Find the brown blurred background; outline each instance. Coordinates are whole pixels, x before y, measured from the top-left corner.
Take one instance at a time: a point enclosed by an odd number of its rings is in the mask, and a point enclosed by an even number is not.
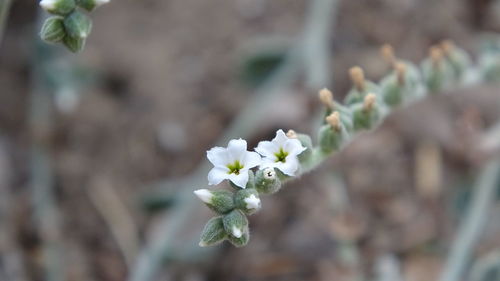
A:
[[[142,247],[163,234],[162,223],[175,221],[174,210],[184,203],[176,195],[200,188],[205,179],[195,172],[196,186],[175,183],[190,176],[205,160],[205,151],[216,144],[229,126],[256,97],[262,84],[290,48],[302,40],[314,0],[161,0],[113,0],[92,14],[94,27],[84,51],[76,56],[58,47],[49,47],[49,54],[37,47],[40,12],[36,1],[14,0],[0,51],[0,185],[1,207],[0,280],[52,280],[45,270],[54,257],[56,271],[63,271],[64,280],[125,280],[135,271]],[[467,196],[467,191],[449,190],[458,183],[468,183],[478,162],[467,142],[496,120],[500,97],[492,87],[462,91],[453,98],[435,98],[399,112],[378,130],[355,142],[323,168],[290,184],[277,195],[263,199],[263,209],[251,218],[252,239],[247,248],[237,249],[225,244],[214,249],[198,249],[196,239],[210,213],[202,208],[189,212],[170,243],[175,250],[169,251],[151,280],[356,280],[361,269],[366,280],[375,280],[376,268],[395,264],[405,281],[436,280],[460,215],[454,206],[456,197]],[[246,132],[251,148],[260,140],[272,137],[277,128],[313,133],[315,118],[321,109],[315,94],[320,87],[331,87],[336,98],[341,99],[350,86],[346,70],[355,64],[363,67],[369,80],[378,81],[389,69],[379,54],[380,44],[392,43],[398,56],[417,63],[426,56],[428,47],[444,39],[451,39],[475,56],[482,32],[500,30],[499,8],[495,1],[451,0],[341,0],[332,12],[326,40],[328,49],[327,68],[332,70],[322,85],[311,86],[306,83],[307,71],[299,73],[287,87],[270,97],[267,107],[257,107],[254,114],[261,117],[256,130]],[[37,94],[37,72],[40,67],[48,69],[57,80],[71,72],[74,81],[53,96],[54,107],[44,143],[49,161],[50,191],[53,197],[48,214],[57,217],[41,228],[32,181],[36,165],[46,165],[33,159],[33,139],[39,137],[33,128],[32,95]],[[415,188],[415,166],[419,153],[426,153],[442,171],[443,192],[428,199]],[[493,216],[477,254],[500,246],[498,216]],[[345,183],[352,206],[333,217],[332,205],[340,197]],[[340,243],[338,236],[356,241],[361,259]],[[343,175],[344,183],[335,183],[328,177],[332,168]],[[463,131],[457,120],[464,120],[469,131]],[[56,257],[49,255],[54,243]],[[55,65],[43,66],[44,59]]]

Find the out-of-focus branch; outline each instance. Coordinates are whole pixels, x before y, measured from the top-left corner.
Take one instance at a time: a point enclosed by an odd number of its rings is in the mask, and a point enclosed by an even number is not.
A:
[[[442,281],[457,281],[462,280],[463,274],[470,259],[471,253],[478,240],[488,218],[488,213],[496,198],[495,193],[499,185],[500,171],[500,158],[497,157],[483,168],[475,186],[472,199],[468,208],[467,214],[458,231],[457,236],[453,242],[444,270],[439,280]]]
[[[317,47],[320,51],[329,49],[328,43],[329,39],[317,38],[317,36],[326,36],[331,22],[335,17],[336,13],[334,9],[337,0],[313,0],[311,4],[311,12],[307,21],[304,38],[307,42],[299,42],[289,52],[286,56],[284,62],[268,81],[254,95],[254,97],[216,143],[225,143],[236,136],[244,138],[249,137],[258,127],[262,121],[260,112],[266,111],[269,97],[275,93],[287,91],[297,78],[306,60],[311,57],[310,53],[314,44],[327,44]],[[159,186],[174,185],[181,191],[178,200],[178,205],[162,218],[157,236],[152,237],[140,254],[130,276],[129,281],[148,281],[153,279],[161,264],[166,252],[170,249],[178,231],[198,206],[192,193],[193,187],[206,185],[206,174],[209,169],[208,162],[203,162],[189,177],[177,182],[165,182]],[[315,72],[310,79],[321,85],[327,85],[330,77],[327,71],[321,73]],[[321,57],[325,62],[329,62],[328,52],[321,52]],[[326,31],[318,32],[315,28]]]
[[[0,46],[1,48],[4,31],[6,26],[9,13],[12,2],[12,0],[0,0]]]

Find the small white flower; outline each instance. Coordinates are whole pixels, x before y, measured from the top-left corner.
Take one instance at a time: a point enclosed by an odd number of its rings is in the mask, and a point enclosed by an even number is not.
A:
[[[248,170],[261,164],[261,158],[259,154],[255,152],[251,152],[247,151],[247,142],[242,139],[234,140],[236,139],[230,141],[227,148],[215,147],[207,151],[207,157],[214,166],[208,175],[208,181],[210,185],[216,185],[226,179],[229,180],[237,186],[244,189],[248,181]]]
[[[260,169],[271,168],[276,168],[285,174],[291,176],[295,176],[295,174],[299,168],[299,162],[297,156],[305,150],[307,149],[302,146],[299,140],[288,138],[283,130],[278,130],[275,138],[271,141],[261,141],[255,149],[260,154],[264,157],[260,166]]]
[[[200,190],[195,190],[194,193],[201,201],[208,204],[212,202],[213,195],[209,190],[205,189],[198,189]]]
[[[39,4],[43,9],[48,11],[51,10],[55,9],[56,3],[57,5],[58,0],[41,0]]]
[[[244,201],[246,204],[246,208],[250,210],[254,209],[256,210],[260,208],[261,204],[261,203],[260,199],[253,194],[250,195],[250,196],[244,199]]]
[[[240,229],[235,226],[233,226],[232,229],[232,235],[237,238],[240,238],[241,237],[243,233],[242,233],[241,229]]]

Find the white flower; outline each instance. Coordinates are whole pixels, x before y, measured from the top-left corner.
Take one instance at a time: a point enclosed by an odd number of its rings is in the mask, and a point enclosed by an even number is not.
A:
[[[260,199],[253,194],[250,195],[250,196],[244,199],[244,201],[246,204],[246,208],[250,210],[254,209],[255,210],[259,209],[261,205],[261,203]]]
[[[297,156],[305,150],[307,149],[302,146],[299,140],[288,138],[283,130],[278,130],[275,138],[271,141],[261,141],[255,149],[260,154],[264,157],[260,166],[260,169],[271,168],[276,168],[285,174],[291,176],[295,176],[295,174],[299,168],[299,162]]]
[[[200,190],[195,190],[194,193],[202,202],[209,204],[212,202],[213,195],[209,190],[205,189],[198,189]]]
[[[58,0],[41,0],[39,4],[43,9],[48,11],[51,10],[55,9],[56,3],[57,5]]]
[[[233,139],[229,143],[227,148],[215,147],[207,151],[207,157],[214,166],[208,175],[208,181],[210,185],[217,185],[225,179],[229,180],[237,186],[244,189],[248,181],[248,170],[261,164],[261,158],[258,153],[247,151],[247,142],[241,138],[237,140]]]

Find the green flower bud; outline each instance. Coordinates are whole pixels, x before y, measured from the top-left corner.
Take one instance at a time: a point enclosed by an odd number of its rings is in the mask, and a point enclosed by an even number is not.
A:
[[[482,75],[482,77],[486,82],[495,83],[499,83],[500,81],[500,55],[496,54],[485,54],[480,57],[479,63]]]
[[[258,194],[257,190],[253,189],[243,189],[236,192],[234,199],[236,207],[237,208],[245,213],[245,214],[249,215],[254,213],[261,209],[261,201]]]
[[[349,73],[354,86],[348,93],[344,101],[345,105],[351,105],[357,103],[362,102],[365,96],[369,93],[378,93],[379,89],[377,85],[372,82],[365,80],[364,74],[363,70],[359,67],[354,67],[350,69]]]
[[[274,169],[272,168],[268,168],[261,170],[257,171],[255,178],[255,186],[256,190],[260,193],[267,194],[272,194],[278,192],[281,187],[281,183]]]
[[[228,236],[229,241],[231,241],[235,246],[240,247],[246,245],[248,242],[248,232],[249,234],[248,225],[248,219],[242,211],[238,210],[234,210],[223,217],[222,221],[223,221],[224,228]]]
[[[446,40],[441,43],[441,47],[443,51],[445,59],[450,65],[453,71],[454,77],[457,82],[463,78],[466,71],[471,65],[471,60],[468,54],[462,49],[457,47],[451,40]]]
[[[225,231],[222,217],[214,217],[208,221],[204,228],[202,232],[200,241],[198,246],[205,247],[215,245],[225,240],[227,237],[226,231]]]
[[[354,130],[370,129],[381,119],[381,114],[379,106],[376,100],[376,96],[373,94],[368,94],[365,98],[363,104],[357,104],[352,107],[353,111],[353,120]]]
[[[437,93],[449,86],[452,79],[453,71],[448,63],[445,62],[443,58],[443,53],[440,48],[435,46],[430,49],[430,57],[422,62],[422,70],[424,81],[430,93]]]
[[[75,53],[82,51],[85,45],[86,39],[84,38],[77,38],[67,35],[66,35],[63,40],[64,45],[71,51]]]
[[[62,15],[62,16],[66,15],[70,13],[75,9],[76,5],[75,1],[73,0],[41,0],[39,4],[43,9],[52,14]]]
[[[225,214],[233,210],[235,207],[233,199],[233,193],[229,191],[225,190],[219,190],[213,191],[206,189],[200,189],[195,191],[194,190],[194,194],[212,210],[219,214]]]
[[[92,22],[90,18],[81,12],[75,11],[64,19],[64,25],[68,35],[74,38],[80,38],[84,39],[87,38],[91,31],[92,27]]]
[[[247,245],[249,241],[250,236],[249,234],[249,230],[248,228],[242,233],[241,237],[237,238],[230,235],[227,238],[228,241],[236,247],[242,247]]]
[[[66,34],[63,23],[63,19],[62,18],[57,16],[53,16],[46,19],[43,25],[41,30],[40,35],[42,39],[43,40],[49,43],[57,43],[62,42]]]
[[[339,112],[332,112],[332,114],[325,118],[328,124],[322,126],[319,131],[319,145],[322,152],[327,154],[332,152],[338,150],[348,137],[346,130],[341,121]]]
[[[90,12],[94,10],[96,8],[100,6],[109,2],[109,0],[77,0],[77,5],[86,10]]]

